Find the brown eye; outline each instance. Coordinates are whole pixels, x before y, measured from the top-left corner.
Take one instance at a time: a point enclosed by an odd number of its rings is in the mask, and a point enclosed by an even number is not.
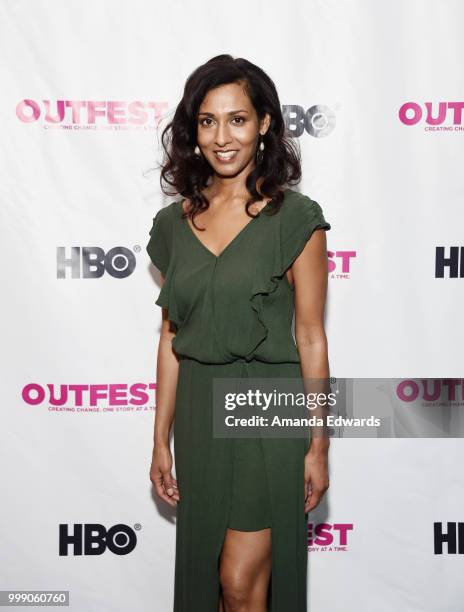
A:
[[[202,119],[201,119],[199,123],[201,123],[199,124],[203,126],[206,124],[203,122],[207,121],[211,121],[211,119],[207,117]],[[209,123],[208,125],[210,125]]]
[[[246,118],[238,116],[233,118],[235,119],[233,120],[237,120],[239,121],[238,125],[242,125],[240,124],[244,123],[245,119]]]

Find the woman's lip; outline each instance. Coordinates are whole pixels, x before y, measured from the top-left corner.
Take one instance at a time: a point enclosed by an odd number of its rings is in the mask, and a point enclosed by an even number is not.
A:
[[[224,153],[232,153],[232,155],[228,158],[223,158],[219,155],[217,154],[221,152],[221,151],[216,151],[214,152],[217,160],[222,163],[230,163],[235,160],[236,155],[237,151],[235,150],[230,150],[228,151],[222,151]]]

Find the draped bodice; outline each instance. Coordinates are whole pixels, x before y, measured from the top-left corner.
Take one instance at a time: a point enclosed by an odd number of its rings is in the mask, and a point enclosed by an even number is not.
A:
[[[153,263],[166,278],[155,303],[168,310],[168,316],[177,329],[171,345],[178,355],[192,358],[205,363],[229,363],[238,360],[256,360],[273,363],[291,363],[300,361],[291,330],[294,307],[294,291],[288,280],[286,272],[301,252],[315,229],[320,228],[328,230],[332,227],[324,218],[322,209],[316,201],[291,189],[286,189],[282,206],[275,215],[268,214],[269,202],[235,237],[218,256],[211,252],[194,233],[186,218],[182,218],[182,200],[178,200],[158,211],[154,219],[146,249]]]

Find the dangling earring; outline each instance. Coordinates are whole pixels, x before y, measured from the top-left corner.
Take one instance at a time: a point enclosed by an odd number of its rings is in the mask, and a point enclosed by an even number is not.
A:
[[[263,152],[265,148],[265,146],[263,140],[261,140],[261,142],[257,150],[257,156],[256,154],[258,164],[262,162],[263,156]]]
[[[195,155],[200,156],[200,150],[198,145],[197,145],[194,150]]]

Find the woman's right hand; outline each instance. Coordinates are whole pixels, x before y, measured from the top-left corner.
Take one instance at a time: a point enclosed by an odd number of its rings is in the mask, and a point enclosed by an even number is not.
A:
[[[177,480],[172,476],[171,471],[173,462],[171,452],[169,446],[155,444],[153,451],[150,472],[150,479],[154,486],[159,497],[160,497],[170,505],[175,507],[180,500],[177,483]]]

